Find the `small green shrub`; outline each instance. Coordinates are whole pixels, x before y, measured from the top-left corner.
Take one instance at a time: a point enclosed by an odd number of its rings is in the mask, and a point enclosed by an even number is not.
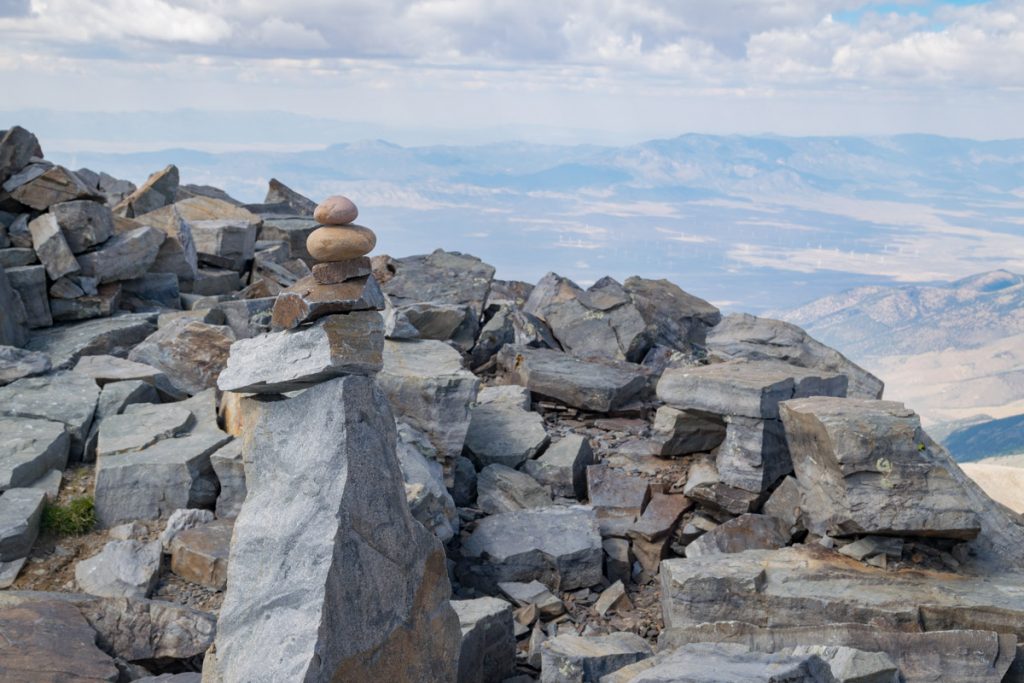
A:
[[[71,499],[66,505],[47,504],[43,512],[42,523],[43,530],[62,536],[73,536],[82,535],[92,530],[96,522],[93,498],[86,496]]]

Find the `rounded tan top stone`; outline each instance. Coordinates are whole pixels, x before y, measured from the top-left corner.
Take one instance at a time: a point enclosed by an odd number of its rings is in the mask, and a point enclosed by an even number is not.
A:
[[[340,195],[336,195],[327,198],[316,207],[313,216],[318,223],[329,226],[341,226],[351,224],[358,216],[358,210],[354,203],[346,197]]]
[[[307,250],[314,259],[321,262],[335,262],[359,258],[371,252],[376,245],[376,236],[370,229],[357,225],[347,225],[345,226],[326,226],[318,228],[311,233],[307,239]]]

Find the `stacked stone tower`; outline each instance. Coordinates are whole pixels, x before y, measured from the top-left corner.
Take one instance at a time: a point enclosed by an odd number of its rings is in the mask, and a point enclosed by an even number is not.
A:
[[[358,213],[353,203],[344,197],[330,197],[314,213],[323,225],[309,236],[308,249],[319,261],[312,274],[281,293],[273,310],[274,331],[234,343],[219,388],[253,395],[240,403],[245,431],[242,437],[248,494],[234,527],[227,584],[215,645],[204,665],[203,682],[454,681],[461,635],[458,619],[449,603],[450,590],[443,547],[408,511],[396,449],[397,434],[393,414],[374,376],[382,367],[384,298],[371,272],[367,255],[377,242],[372,230],[351,224]]]

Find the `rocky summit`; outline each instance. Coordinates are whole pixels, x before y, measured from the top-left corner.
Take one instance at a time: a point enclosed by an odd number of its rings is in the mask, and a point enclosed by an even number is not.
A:
[[[482,683],[975,682],[1024,681],[1024,521],[1020,494],[1007,489],[1018,463],[1003,463],[997,504],[928,436],[912,406],[884,399],[882,381],[791,323],[740,314],[723,317],[714,305],[666,280],[602,278],[586,289],[552,272],[535,284],[497,279],[495,268],[472,255],[443,251],[404,257],[371,254],[377,241],[352,199],[337,195],[316,203],[274,178],[263,203],[247,205],[214,188],[182,184],[173,165],[139,185],[49,163],[32,133],[14,127],[0,134],[0,656],[0,681],[163,681],[225,683],[361,681]]]

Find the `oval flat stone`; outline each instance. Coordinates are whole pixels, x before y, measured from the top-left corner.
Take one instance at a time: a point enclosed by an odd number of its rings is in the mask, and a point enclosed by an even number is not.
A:
[[[313,216],[316,221],[324,225],[333,226],[347,225],[353,222],[358,216],[358,210],[354,203],[346,197],[340,195],[336,195],[327,198],[315,208]]]
[[[367,228],[356,225],[335,227],[324,226],[311,233],[307,240],[307,249],[312,257],[318,261],[325,262],[341,261],[353,259],[363,256],[372,251],[376,244],[376,235]]]

